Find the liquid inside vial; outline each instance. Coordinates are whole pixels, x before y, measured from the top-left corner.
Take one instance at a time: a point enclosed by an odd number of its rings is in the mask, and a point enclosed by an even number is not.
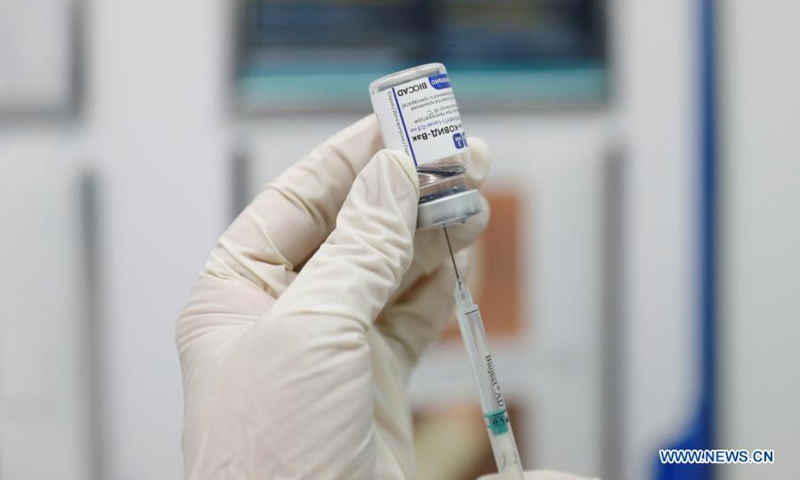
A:
[[[425,203],[440,198],[465,191],[468,189],[465,178],[466,166],[448,159],[443,161],[419,166],[417,170],[419,178],[420,192],[420,199],[419,203]]]

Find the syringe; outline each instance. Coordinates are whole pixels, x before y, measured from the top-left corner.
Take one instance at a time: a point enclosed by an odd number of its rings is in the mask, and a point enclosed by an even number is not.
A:
[[[516,444],[510,424],[506,406],[497,378],[496,371],[489,348],[479,308],[474,302],[470,290],[460,279],[446,226],[444,231],[457,279],[455,291],[456,309],[460,331],[470,362],[476,385],[479,393],[480,401],[494,456],[502,480],[525,480]]]

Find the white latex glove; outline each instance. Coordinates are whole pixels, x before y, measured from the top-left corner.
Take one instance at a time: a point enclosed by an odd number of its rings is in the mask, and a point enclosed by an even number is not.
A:
[[[591,479],[584,477],[580,477],[570,474],[551,471],[525,471],[525,480],[600,480],[598,479]],[[502,480],[498,474],[482,476],[477,480]]]
[[[409,374],[425,347],[436,339],[452,311],[454,277],[441,229],[415,233],[419,181],[411,159],[399,152],[382,150],[376,119],[370,116],[343,130],[274,180],[241,214],[219,240],[177,325],[177,342],[183,374],[185,409],[183,445],[187,479],[415,479],[410,410],[406,393]],[[488,207],[465,224],[449,228],[455,250],[462,250],[483,231],[488,220]],[[476,188],[482,181],[490,164],[487,146],[478,139],[470,139],[469,182]]]

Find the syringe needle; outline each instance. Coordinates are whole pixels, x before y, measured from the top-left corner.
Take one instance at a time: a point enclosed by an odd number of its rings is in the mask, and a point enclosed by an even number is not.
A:
[[[460,329],[478,391],[491,445],[499,471],[501,480],[523,480],[523,471],[507,412],[504,398],[501,392],[478,305],[474,303],[470,290],[461,282],[446,226],[444,231],[457,279],[457,285],[454,291],[457,315]]]
[[[456,274],[457,282],[459,286],[462,284],[461,281],[456,263],[453,252],[452,247],[447,228],[443,227],[445,235],[448,248],[451,258],[452,263]]]

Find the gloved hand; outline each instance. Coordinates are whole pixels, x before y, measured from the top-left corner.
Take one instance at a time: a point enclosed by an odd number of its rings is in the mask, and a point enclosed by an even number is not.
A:
[[[589,479],[584,477],[580,477],[570,474],[552,471],[524,471],[525,480],[600,480],[598,479]],[[481,476],[478,480],[502,480],[499,474]]]
[[[376,120],[372,115],[343,130],[274,180],[244,211],[218,241],[177,324],[177,342],[183,374],[185,409],[183,444],[186,477],[193,479],[415,479],[410,410],[406,392],[409,374],[424,349],[437,337],[452,312],[454,276],[441,229],[415,233],[419,181],[412,160],[400,152],[383,150]],[[449,230],[462,272],[466,272],[464,250],[484,229],[489,218],[487,206],[484,212]],[[482,182],[490,163],[486,144],[470,138],[471,163],[467,178],[474,188]]]

